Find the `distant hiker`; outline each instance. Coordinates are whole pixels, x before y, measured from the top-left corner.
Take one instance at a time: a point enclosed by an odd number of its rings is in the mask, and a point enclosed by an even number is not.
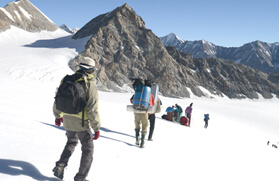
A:
[[[176,108],[177,108],[176,119],[177,122],[180,123],[180,119],[183,113],[183,111],[181,107],[182,106],[180,106],[177,104],[175,104]]]
[[[207,128],[208,126],[208,121],[210,118],[209,119],[209,114],[204,114],[204,119],[205,123],[204,128]]]
[[[151,114],[149,114],[149,117],[148,117],[150,125],[149,133],[148,138],[149,141],[153,141],[153,140],[152,138],[155,126],[155,122],[156,116],[155,118],[155,113]],[[158,97],[157,102],[156,112],[160,112],[162,103],[160,99]]]
[[[79,140],[82,145],[82,155],[80,163],[79,171],[74,178],[75,181],[85,181],[90,169],[93,159],[93,155],[94,147],[93,140],[98,140],[100,133],[101,122],[100,122],[98,106],[99,102],[98,93],[96,83],[93,74],[95,70],[95,61],[88,57],[84,57],[80,59],[79,70],[73,75],[64,77],[59,88],[55,98],[55,102],[53,107],[53,111],[56,119],[55,124],[59,127],[63,122],[63,125],[66,130],[67,142],[59,160],[56,163],[56,165],[53,170],[55,176],[62,180],[64,175],[64,169],[67,165],[70,158]],[[64,105],[68,108],[63,107],[63,103],[67,102],[69,98],[58,96],[66,91],[61,88],[68,89],[66,88],[72,86],[74,85],[78,88],[71,87],[70,89],[78,91],[75,93],[84,95],[78,99],[85,99],[84,106],[85,108],[81,111],[75,114],[67,113],[69,108],[71,104]],[[92,133],[91,128],[94,130],[95,134],[94,139]],[[66,84],[67,86],[63,86]]]
[[[193,103],[192,103],[186,108],[185,113],[185,114],[189,121],[188,125],[190,126],[191,124],[191,116],[193,108],[192,109]]]
[[[134,113],[135,117],[135,127],[136,139],[136,143],[138,146],[139,144],[141,148],[144,148],[144,144],[145,136],[147,132],[148,124],[148,113],[136,113],[136,112]],[[154,99],[154,98],[153,94],[150,94],[149,105],[149,106],[153,106],[155,104]],[[140,130],[142,127],[141,136],[141,143],[139,143],[140,139],[139,141]],[[132,103],[132,101],[135,95],[134,95],[130,98],[130,102]],[[134,85],[133,87],[135,88]]]

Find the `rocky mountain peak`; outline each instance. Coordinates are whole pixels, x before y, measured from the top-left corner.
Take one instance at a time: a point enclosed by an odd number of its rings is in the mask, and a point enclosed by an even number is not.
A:
[[[85,51],[69,62],[70,67],[74,70],[81,57],[88,56],[96,60],[98,67],[96,73],[97,85],[99,90],[108,91],[126,91],[130,89],[132,91],[130,78],[139,78],[148,79],[159,85],[161,94],[165,96],[174,97],[189,97],[192,92],[197,96],[207,96],[203,91],[205,89],[213,94],[222,96],[225,95],[231,98],[258,98],[258,93],[262,94],[265,98],[271,98],[273,94],[279,95],[279,89],[274,80],[277,76],[270,77],[270,81],[266,74],[228,60],[221,60],[214,58],[193,58],[189,53],[182,53],[175,48],[169,47],[165,47],[161,41],[151,30],[146,28],[142,19],[135,11],[126,4],[112,11],[94,18],[75,34],[73,38],[79,38],[91,36],[85,47]],[[205,41],[197,41],[200,46],[192,50],[198,52],[202,49],[213,54],[218,48]],[[176,36],[170,35],[169,39],[179,40]],[[184,44],[190,45],[194,43],[184,41]]]
[[[99,27],[106,26],[110,23],[113,23],[118,22],[118,23],[123,25],[124,24],[129,25],[127,24],[132,24],[138,27],[139,28],[145,28],[145,23],[140,16],[138,16],[134,10],[126,3],[125,4],[121,6],[110,12],[100,15],[93,19],[79,30],[73,37],[73,39],[76,39],[86,37],[95,34],[98,30]]]

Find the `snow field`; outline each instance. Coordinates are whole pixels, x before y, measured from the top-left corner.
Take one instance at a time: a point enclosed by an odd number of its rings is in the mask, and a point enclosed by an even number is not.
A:
[[[152,142],[146,140],[145,149],[140,149],[135,145],[134,118],[133,113],[125,111],[132,93],[115,93],[99,91],[100,105],[100,113],[102,124],[99,140],[95,141],[94,158],[91,170],[88,176],[88,180],[120,180],[124,181],[161,180],[190,181],[211,180],[219,181],[252,180],[277,180],[277,164],[279,160],[279,150],[266,145],[268,140],[279,141],[279,123],[278,116],[279,100],[275,98],[271,100],[232,100],[217,97],[213,99],[192,97],[190,98],[176,99],[160,96],[163,104],[161,113],[157,114],[154,133]],[[59,158],[66,142],[65,130],[61,127],[55,127],[52,106],[56,89],[62,77],[71,72],[67,65],[69,59],[73,58],[82,50],[81,43],[69,39],[68,34],[27,34],[20,39],[16,37],[12,40],[19,43],[6,42],[16,34],[20,35],[24,33],[16,29],[12,29],[13,33],[4,37],[4,33],[0,33],[0,45],[1,53],[0,66],[1,70],[0,103],[0,180],[10,181],[49,180],[57,180],[52,173],[52,169]],[[178,103],[184,110],[193,101],[192,124],[190,128],[161,119],[167,107]],[[81,148],[79,143],[69,162],[64,176],[66,181],[72,180],[78,170],[81,154]],[[209,113],[210,117],[208,129],[203,129],[204,123],[203,118],[205,113]],[[36,41],[44,39],[44,42]]]

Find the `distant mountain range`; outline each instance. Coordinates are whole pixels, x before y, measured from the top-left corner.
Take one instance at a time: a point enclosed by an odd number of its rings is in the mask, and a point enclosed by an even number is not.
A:
[[[257,57],[263,57],[269,53],[270,57],[277,57],[278,48],[277,44],[270,44],[259,42],[254,42],[239,48],[226,48],[216,46],[205,41],[189,42],[179,39],[175,35],[162,38],[157,37],[151,30],[146,28],[144,21],[127,3],[109,12],[95,17],[73,35],[71,39],[77,39],[88,37],[90,38],[84,46],[85,50],[76,57],[69,61],[69,66],[75,71],[75,65],[79,62],[79,58],[83,56],[88,56],[96,60],[98,69],[96,73],[97,85],[99,90],[108,91],[124,91],[131,90],[132,83],[130,78],[139,78],[148,79],[159,85],[161,94],[165,96],[174,97],[190,97],[191,94],[202,97],[207,96],[206,92],[221,96],[227,96],[230,98],[259,98],[259,94],[266,98],[279,97],[279,73],[265,73],[235,62],[244,62],[244,57],[250,55],[250,58],[246,61],[253,64],[252,58]],[[0,32],[8,30],[12,25],[31,32],[37,32],[45,30],[50,31],[54,31],[60,28],[50,20],[28,0],[17,0],[0,9]],[[191,54],[181,51],[183,47],[182,44],[190,50]],[[271,59],[269,65],[276,65],[277,60]],[[231,57],[238,57],[235,61],[225,60]],[[261,65],[269,64],[268,62],[261,59]],[[178,48],[173,47],[175,44]],[[259,61],[255,61],[255,65]]]
[[[64,25],[59,26],[60,28],[69,33],[74,34],[80,29],[76,27],[77,28],[72,29],[67,26],[68,25],[62,24]]]
[[[173,33],[171,33],[168,35],[160,38],[162,42],[165,46],[172,46],[177,48],[181,52],[186,52],[191,54],[195,58],[199,58],[203,57],[207,58],[211,57],[216,58],[220,58],[234,61],[238,63],[242,63],[243,64],[267,73],[275,72],[279,72],[279,42],[271,44],[259,41],[255,41],[250,43],[245,44],[240,47],[232,47],[226,48],[228,47],[217,46],[212,43],[203,40],[197,41],[186,41],[181,39]]]

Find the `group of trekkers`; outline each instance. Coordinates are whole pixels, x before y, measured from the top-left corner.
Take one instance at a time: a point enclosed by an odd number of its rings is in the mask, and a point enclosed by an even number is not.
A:
[[[191,122],[191,118],[193,107],[192,108],[193,104],[192,102],[185,110],[185,116],[181,116],[183,115],[183,110],[180,105],[176,104],[175,105],[175,106],[168,107],[166,110],[167,114],[162,116],[162,118],[167,120],[179,123],[186,126],[190,127]]]
[[[191,120],[193,107],[193,103],[190,103],[190,105],[186,107],[185,112],[185,116],[181,116],[183,115],[183,110],[180,105],[176,104],[174,105],[176,106],[171,106],[166,109],[167,114],[162,115],[162,118],[170,121],[179,123],[182,125],[189,127],[191,126]],[[209,114],[204,114],[204,120],[205,124],[204,127],[206,129],[208,126]]]
[[[93,140],[97,140],[100,136],[101,121],[99,115],[99,100],[95,77],[93,75],[96,69],[94,60],[90,57],[86,57],[80,56],[77,66],[77,71],[72,75],[67,75],[62,79],[55,97],[55,101],[53,107],[53,111],[55,118],[55,125],[59,127],[63,124],[66,131],[67,141],[59,159],[56,163],[53,172],[56,177],[62,180],[64,177],[64,170],[79,141],[81,142],[82,155],[79,169],[74,178],[75,181],[85,181],[92,164],[94,148]],[[155,124],[155,113],[160,113],[162,103],[158,96],[158,85],[150,83],[152,81],[146,80],[139,82],[134,80],[133,86],[135,93],[130,100],[133,105],[134,118],[135,122],[135,133],[136,143],[140,148],[144,148],[145,138],[149,124],[150,124],[148,139],[151,142]],[[174,121],[182,123],[183,122],[182,109],[178,104],[175,104],[172,119]],[[193,102],[185,109],[185,114],[187,117],[186,125],[190,127]],[[207,119],[206,126],[207,128],[209,116]],[[94,130],[94,137],[93,134],[91,128]]]

